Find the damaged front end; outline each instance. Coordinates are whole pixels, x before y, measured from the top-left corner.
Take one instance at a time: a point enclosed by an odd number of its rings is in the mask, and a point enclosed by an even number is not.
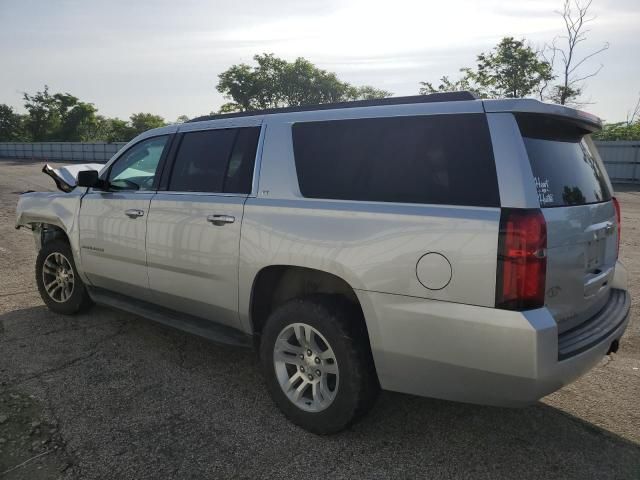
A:
[[[77,176],[80,171],[92,170],[99,171],[103,166],[103,164],[93,163],[86,164],[68,165],[56,169],[47,164],[46,163],[41,171],[53,179],[58,189],[64,192],[69,192],[73,190],[77,184]]]

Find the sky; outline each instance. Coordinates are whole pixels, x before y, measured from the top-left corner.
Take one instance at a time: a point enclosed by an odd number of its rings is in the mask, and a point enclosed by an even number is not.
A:
[[[477,53],[489,51],[504,35],[527,39],[534,46],[540,46],[563,34],[562,18],[557,14],[563,0],[480,0],[395,0],[391,1],[361,0],[247,0],[233,1],[203,0],[0,0],[0,103],[7,103],[22,112],[22,92],[34,93],[48,84],[51,92],[67,92],[95,105],[103,116],[126,118],[137,111],[159,114],[171,122],[181,115],[192,117],[214,111],[226,100],[215,89],[218,75],[232,65],[242,62],[251,64],[254,54],[268,52],[289,60],[302,56],[354,85],[366,84],[391,91],[396,96],[418,94],[420,80],[435,82],[444,74],[456,79],[462,66],[474,66]],[[591,24],[587,40],[580,45],[584,54],[609,42],[611,48],[584,65],[585,74],[603,65],[601,72],[586,83],[583,108],[611,122],[624,120],[640,96],[640,0],[593,0],[592,11],[597,17]]]

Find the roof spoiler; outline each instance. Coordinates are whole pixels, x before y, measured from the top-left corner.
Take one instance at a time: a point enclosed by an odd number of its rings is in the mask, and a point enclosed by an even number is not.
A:
[[[597,131],[602,129],[602,120],[598,117],[589,113],[562,105],[542,102],[534,99],[502,99],[498,100],[483,100],[485,112],[490,113],[498,113],[502,112],[536,114],[542,114],[566,118],[582,125],[588,130],[592,132]]]

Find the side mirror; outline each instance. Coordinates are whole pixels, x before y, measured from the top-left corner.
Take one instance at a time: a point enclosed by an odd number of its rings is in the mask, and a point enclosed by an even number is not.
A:
[[[99,172],[95,170],[84,170],[77,173],[77,186],[84,187],[101,188],[103,183],[98,176]]]

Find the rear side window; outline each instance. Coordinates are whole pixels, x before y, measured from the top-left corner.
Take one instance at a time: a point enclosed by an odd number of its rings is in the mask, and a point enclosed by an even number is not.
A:
[[[519,115],[517,118],[531,166],[541,207],[553,207],[579,205],[609,201],[611,195],[602,164],[598,161],[596,152],[592,151],[592,143],[585,141],[584,136],[589,133],[578,125],[552,117],[540,115]]]
[[[250,193],[257,145],[260,128],[255,126],[250,128],[224,129],[190,132],[183,134],[174,162],[168,188],[172,191],[211,192],[212,193]]]
[[[253,177],[255,160],[260,130],[259,126],[249,128],[239,128],[234,146],[229,162],[223,187],[223,191],[229,193],[243,193],[247,194],[251,192]]]
[[[483,114],[448,115],[380,118],[297,123],[293,127],[293,141],[297,174],[301,191],[305,197],[350,200],[499,207],[499,196],[495,167],[486,118]]]

